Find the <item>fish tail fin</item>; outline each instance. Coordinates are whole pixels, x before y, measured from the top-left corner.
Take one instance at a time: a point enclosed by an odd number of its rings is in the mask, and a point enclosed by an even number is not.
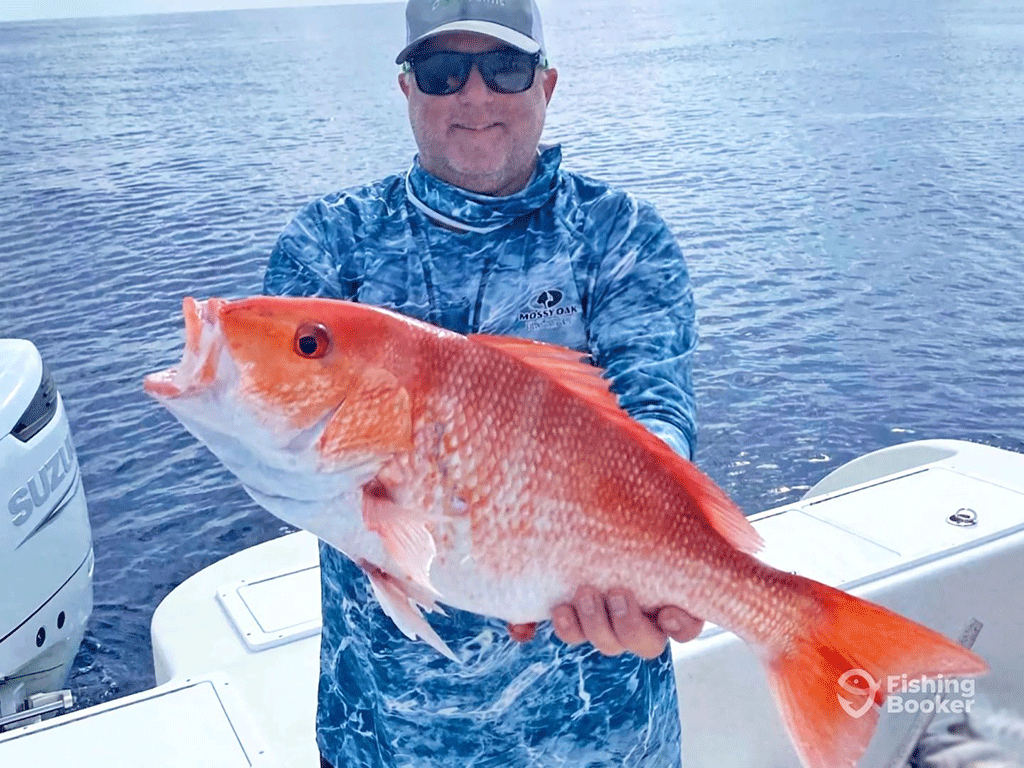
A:
[[[811,615],[800,617],[799,629],[785,647],[767,659],[769,683],[797,752],[805,768],[839,768],[855,766],[874,734],[890,677],[914,679],[983,674],[989,667],[979,656],[932,630],[881,607],[822,584],[798,577],[802,590],[810,591],[819,608]]]

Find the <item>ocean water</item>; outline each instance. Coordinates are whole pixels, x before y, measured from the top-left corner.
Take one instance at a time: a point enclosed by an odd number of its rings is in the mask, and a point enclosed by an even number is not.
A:
[[[959,438],[1024,452],[1024,3],[1020,0],[743,0],[559,1],[545,5],[548,47],[560,73],[544,140],[562,142],[566,167],[616,183],[657,204],[683,246],[694,281],[703,340],[695,367],[701,431],[697,460],[750,513],[794,501],[827,472],[868,451],[919,438]],[[80,458],[96,538],[95,611],[70,684],[86,706],[153,685],[149,622],[158,601],[191,574],[226,555],[290,530],[254,505],[210,455],[141,392],[141,377],[175,361],[181,349],[181,296],[240,296],[258,292],[264,263],[279,230],[300,205],[324,193],[405,169],[415,152],[392,59],[404,41],[401,3],[0,24],[0,335],[31,338],[40,348],[64,396]]]

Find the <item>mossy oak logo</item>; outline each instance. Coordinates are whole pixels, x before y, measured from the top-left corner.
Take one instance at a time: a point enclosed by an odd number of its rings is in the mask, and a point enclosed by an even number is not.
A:
[[[555,327],[561,325],[566,325],[571,317],[580,313],[581,307],[574,304],[564,303],[565,296],[563,291],[551,288],[542,291],[532,297],[529,303],[529,307],[519,313],[518,321],[526,323],[528,329]]]
[[[561,291],[555,290],[544,290],[535,298],[534,303],[546,309],[554,308],[561,302],[563,295]]]

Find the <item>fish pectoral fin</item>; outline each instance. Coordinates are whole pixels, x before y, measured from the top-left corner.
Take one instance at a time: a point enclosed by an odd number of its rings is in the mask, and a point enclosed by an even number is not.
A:
[[[435,542],[423,515],[404,508],[395,502],[384,485],[376,480],[364,486],[363,509],[364,523],[368,529],[378,534],[382,540],[385,550],[394,562],[397,571],[408,577],[414,585],[433,599],[441,597],[430,582],[430,569],[437,552]]]
[[[360,561],[359,565],[367,575],[374,593],[384,612],[406,636],[413,640],[420,638],[449,659],[458,662],[458,658],[432,628],[422,614],[420,607],[412,602],[417,599],[409,588],[408,584],[368,562]],[[441,611],[431,601],[434,610]]]

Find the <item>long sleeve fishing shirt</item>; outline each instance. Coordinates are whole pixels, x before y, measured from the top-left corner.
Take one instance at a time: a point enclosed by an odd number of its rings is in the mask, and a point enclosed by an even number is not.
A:
[[[462,333],[490,333],[530,338],[585,350],[606,373],[622,407],[686,458],[692,454],[696,430],[691,363],[696,337],[692,291],[684,259],[668,228],[652,206],[594,180],[561,169],[559,147],[544,149],[529,185],[516,195],[498,198],[474,194],[440,181],[414,163],[409,172],[313,201],[286,227],[273,250],[263,286],[268,294],[343,298],[384,307]],[[409,641],[380,609],[361,570],[337,550],[320,543],[323,622],[316,734],[320,753],[337,768],[447,768],[454,765],[580,768],[678,766],[680,730],[670,651],[650,662],[629,654],[607,658],[588,644],[569,648],[553,637],[550,622],[542,622],[532,642],[516,643],[501,620],[446,608],[447,616],[429,615],[432,626],[463,663],[451,662],[422,641]]]

